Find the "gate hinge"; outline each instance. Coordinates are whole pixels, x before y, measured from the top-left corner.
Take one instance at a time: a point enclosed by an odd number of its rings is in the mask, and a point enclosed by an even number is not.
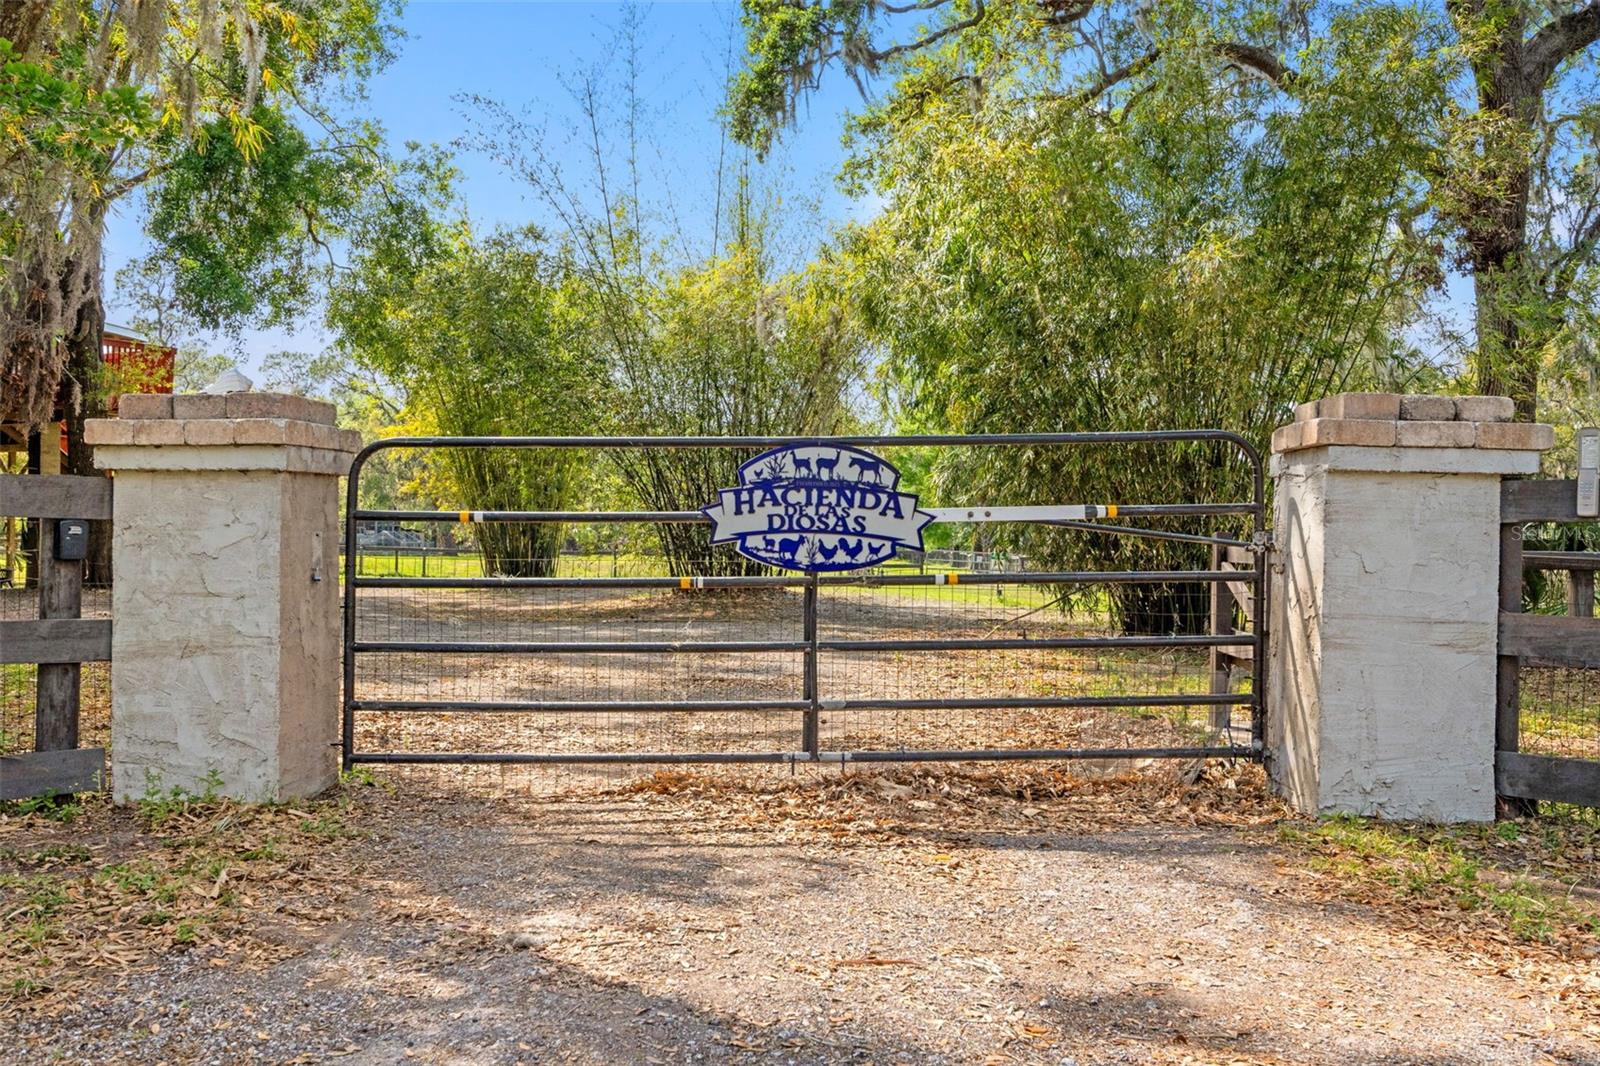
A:
[[[1270,551],[1274,546],[1274,537],[1271,530],[1261,530],[1253,533],[1251,537],[1250,548],[1251,552],[1260,553]]]

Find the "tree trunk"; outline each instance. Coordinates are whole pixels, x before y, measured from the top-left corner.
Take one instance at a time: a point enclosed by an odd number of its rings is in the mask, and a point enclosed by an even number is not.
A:
[[[21,551],[26,564],[25,588],[37,588],[38,572],[38,556],[40,519],[36,517],[24,517],[22,522],[21,539]],[[28,433],[25,473],[29,475],[40,475],[42,442],[39,432],[30,429]]]
[[[1473,203],[1463,223],[1474,282],[1476,342],[1473,367],[1479,393],[1510,396],[1515,402],[1517,420],[1532,421],[1536,416],[1538,380],[1538,351],[1523,334],[1517,308],[1526,294],[1526,232],[1532,175],[1531,137],[1542,105],[1543,81],[1529,70],[1525,55],[1526,17],[1505,17],[1493,47],[1474,63],[1482,128],[1478,173],[1470,176]]]
[[[1538,383],[1537,346],[1526,342],[1514,311],[1507,306],[1514,302],[1518,289],[1516,271],[1504,265],[1480,264],[1474,262],[1475,323],[1477,344],[1473,359],[1476,392],[1486,395],[1510,396],[1516,404],[1515,420],[1532,422],[1536,419]]]
[[[106,417],[108,400],[102,380],[102,338],[104,317],[99,284],[97,278],[89,297],[76,317],[71,331],[65,340],[69,353],[67,376],[63,391],[76,384],[77,397],[63,397],[68,447],[62,472],[82,476],[105,476],[94,466],[92,449],[84,441],[84,424],[88,419]],[[92,522],[84,578],[85,585],[109,587],[112,581],[111,556],[112,525],[108,522]]]

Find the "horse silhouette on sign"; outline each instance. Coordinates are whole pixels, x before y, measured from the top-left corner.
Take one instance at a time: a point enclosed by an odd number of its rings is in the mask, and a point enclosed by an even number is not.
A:
[[[851,456],[847,464],[847,470],[856,470],[856,480],[860,483],[866,483],[870,474],[872,483],[876,485],[882,485],[883,464],[881,460],[874,460],[864,459],[858,456]]]

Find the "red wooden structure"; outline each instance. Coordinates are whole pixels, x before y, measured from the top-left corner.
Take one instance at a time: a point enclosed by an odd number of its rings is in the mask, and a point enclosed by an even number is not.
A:
[[[102,359],[107,372],[111,377],[109,392],[109,410],[115,412],[117,395],[124,393],[171,393],[173,389],[176,348],[154,344],[107,328],[102,331]]]
[[[115,414],[118,395],[122,393],[169,393],[173,392],[176,348],[150,343],[138,337],[112,329],[104,329],[102,333],[102,360],[106,374],[105,387],[110,412]],[[29,444],[28,428],[21,424],[0,424],[0,458],[25,451]],[[57,416],[61,421],[47,424],[40,432],[49,443],[50,454],[66,455],[69,445],[65,413],[58,409]],[[47,458],[43,462],[43,473],[59,473],[59,461]]]

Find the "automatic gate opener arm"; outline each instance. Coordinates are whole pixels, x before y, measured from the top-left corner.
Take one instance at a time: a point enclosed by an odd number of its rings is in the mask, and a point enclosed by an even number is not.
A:
[[[1025,522],[1080,521],[1090,519],[1118,517],[1117,505],[1058,505],[1054,506],[1007,506],[956,508],[930,508],[924,509],[934,515],[934,522]]]

